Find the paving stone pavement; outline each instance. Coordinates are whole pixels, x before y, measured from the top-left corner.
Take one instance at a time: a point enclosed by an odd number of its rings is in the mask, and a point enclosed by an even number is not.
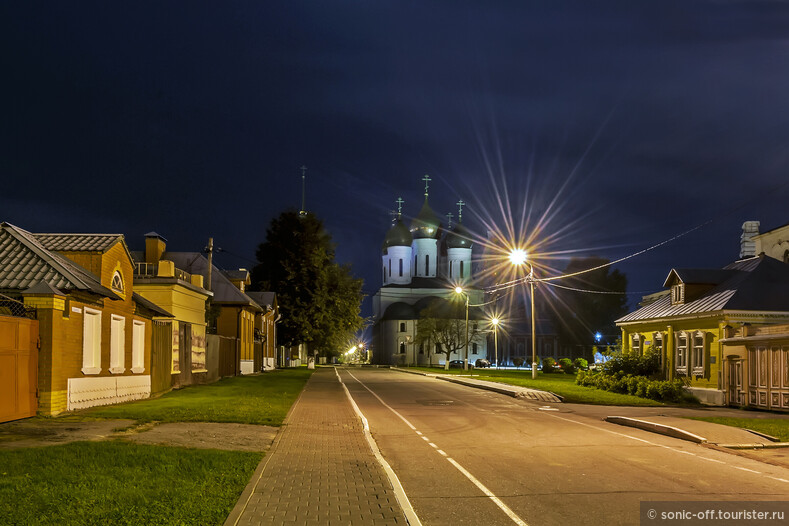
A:
[[[226,522],[225,526],[300,524],[343,525],[403,525],[407,524],[389,481],[374,456],[364,436],[363,428],[332,368],[323,367],[316,370],[289,414],[284,425]]]

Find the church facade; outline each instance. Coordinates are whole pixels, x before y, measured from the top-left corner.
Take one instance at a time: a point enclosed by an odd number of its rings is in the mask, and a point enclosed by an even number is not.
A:
[[[469,306],[469,331],[482,330],[485,323],[481,310],[473,306],[483,304],[483,291],[475,287],[472,272],[472,259],[473,243],[470,232],[462,225],[462,200],[458,224],[443,228],[439,218],[429,205],[426,187],[424,204],[408,228],[404,223],[399,209],[395,223],[386,234],[382,250],[381,269],[382,285],[373,298],[372,362],[377,364],[398,365],[443,366],[447,358],[446,353],[439,353],[435,345],[428,342],[417,343],[418,322],[428,308],[445,312],[445,316],[465,322],[464,308],[467,294]],[[476,360],[488,357],[485,338],[475,338],[467,346],[450,355],[450,361],[467,359],[472,366]],[[464,292],[459,294],[453,289],[461,285]],[[402,207],[402,200],[398,198],[398,204]]]

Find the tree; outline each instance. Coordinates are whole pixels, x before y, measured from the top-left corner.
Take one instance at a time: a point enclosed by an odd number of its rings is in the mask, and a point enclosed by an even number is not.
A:
[[[272,219],[266,233],[266,240],[259,245],[257,252],[258,263],[252,270],[253,289],[275,291],[282,317],[278,331],[279,341],[288,346],[306,343],[309,355],[319,354],[330,355],[338,353],[342,345],[353,337],[355,333],[363,327],[364,320],[359,315],[362,296],[362,280],[354,277],[349,266],[336,264],[334,246],[320,219],[310,213],[302,216],[297,211],[289,210]]]
[[[597,332],[606,335],[613,335],[619,333],[614,321],[628,312],[626,291],[627,287],[627,276],[618,270],[606,267],[554,282],[559,285],[580,291],[556,287],[550,288],[551,297],[549,310],[561,347],[593,344],[593,335]],[[564,274],[571,274],[609,263],[607,259],[596,257],[573,258],[564,270]],[[587,291],[603,292],[595,293]]]
[[[424,344],[428,346],[437,345],[436,353],[446,354],[445,369],[449,369],[449,364],[452,353],[460,351],[477,339],[481,333],[478,329],[477,324],[471,319],[468,326],[468,340],[466,340],[467,334],[467,328],[465,320],[465,313],[444,302],[436,301],[421,312],[417,324],[417,333],[415,339],[415,345]]]

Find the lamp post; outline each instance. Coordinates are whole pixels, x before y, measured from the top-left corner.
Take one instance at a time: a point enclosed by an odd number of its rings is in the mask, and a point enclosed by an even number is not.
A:
[[[513,265],[519,266],[523,264],[528,264],[530,270],[527,278],[530,285],[531,322],[532,356],[532,379],[536,379],[537,375],[536,339],[536,322],[534,285],[535,279],[533,265],[527,261],[527,253],[522,249],[515,249],[510,252],[509,258]]]
[[[494,327],[494,357],[496,365],[497,371],[499,367],[498,359],[497,346],[497,331],[500,320],[496,317],[491,319],[491,323]]]
[[[461,294],[465,297],[465,332],[466,334],[464,346],[464,370],[468,370],[468,355],[469,333],[468,321],[469,307],[469,298],[468,294],[464,291],[462,287],[458,286],[454,289],[456,293]]]

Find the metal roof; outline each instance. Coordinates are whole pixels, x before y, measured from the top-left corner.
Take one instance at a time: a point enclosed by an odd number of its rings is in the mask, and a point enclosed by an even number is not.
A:
[[[119,234],[82,234],[49,233],[45,234],[33,234],[38,241],[47,249],[61,252],[78,251],[83,251],[104,252],[110,248],[115,244],[123,240],[123,235]]]
[[[699,297],[680,304],[671,305],[671,296],[667,295],[616,320],[616,324],[654,319],[680,317],[689,315],[709,313],[725,310],[771,312],[789,312],[789,265],[769,257],[761,256],[735,262],[727,266],[725,270],[731,271],[729,278],[705,292]],[[710,269],[712,273],[718,274],[721,269]]]

